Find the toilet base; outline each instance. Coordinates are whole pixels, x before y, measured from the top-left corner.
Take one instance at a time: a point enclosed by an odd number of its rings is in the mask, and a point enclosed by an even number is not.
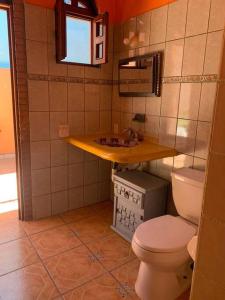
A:
[[[150,265],[144,262],[141,262],[137,280],[135,286],[135,290],[137,294],[141,300],[174,300],[177,298],[190,286],[192,273],[190,268],[190,264],[188,264],[176,271],[172,272],[159,271]]]

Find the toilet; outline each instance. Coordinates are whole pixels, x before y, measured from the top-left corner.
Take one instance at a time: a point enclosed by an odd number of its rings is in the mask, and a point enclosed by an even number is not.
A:
[[[187,249],[188,244],[197,233],[198,225],[200,220],[204,186],[205,172],[188,168],[183,168],[172,172],[172,189],[174,202],[179,216],[166,215],[152,219],[140,225],[136,230],[132,240],[132,247],[134,252],[140,261],[140,266],[135,288],[137,294],[141,300],[174,300],[178,297],[190,286],[192,273],[191,267],[193,263]]]

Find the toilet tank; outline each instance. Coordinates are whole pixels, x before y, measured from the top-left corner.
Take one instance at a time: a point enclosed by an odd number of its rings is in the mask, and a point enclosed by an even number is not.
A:
[[[201,213],[202,207],[204,186],[205,176],[205,172],[193,169],[187,168],[182,168],[172,172],[172,189],[173,197],[178,214],[185,219],[195,224],[199,224]]]

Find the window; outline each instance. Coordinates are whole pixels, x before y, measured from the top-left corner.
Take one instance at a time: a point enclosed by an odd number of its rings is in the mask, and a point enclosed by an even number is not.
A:
[[[90,0],[56,0],[56,53],[58,62],[69,63],[95,65],[103,64],[107,62],[107,51],[108,19],[108,12],[102,15],[98,15],[96,6],[94,1]]]

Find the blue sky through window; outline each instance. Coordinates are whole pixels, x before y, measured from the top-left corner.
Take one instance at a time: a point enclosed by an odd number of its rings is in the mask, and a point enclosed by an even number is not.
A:
[[[66,20],[67,30],[67,56],[64,60],[68,62],[73,62],[87,64],[91,64],[91,22],[89,21],[84,20],[67,16]]]
[[[0,68],[10,68],[9,48],[8,31],[8,24],[7,13],[5,10],[1,9],[0,10]]]

